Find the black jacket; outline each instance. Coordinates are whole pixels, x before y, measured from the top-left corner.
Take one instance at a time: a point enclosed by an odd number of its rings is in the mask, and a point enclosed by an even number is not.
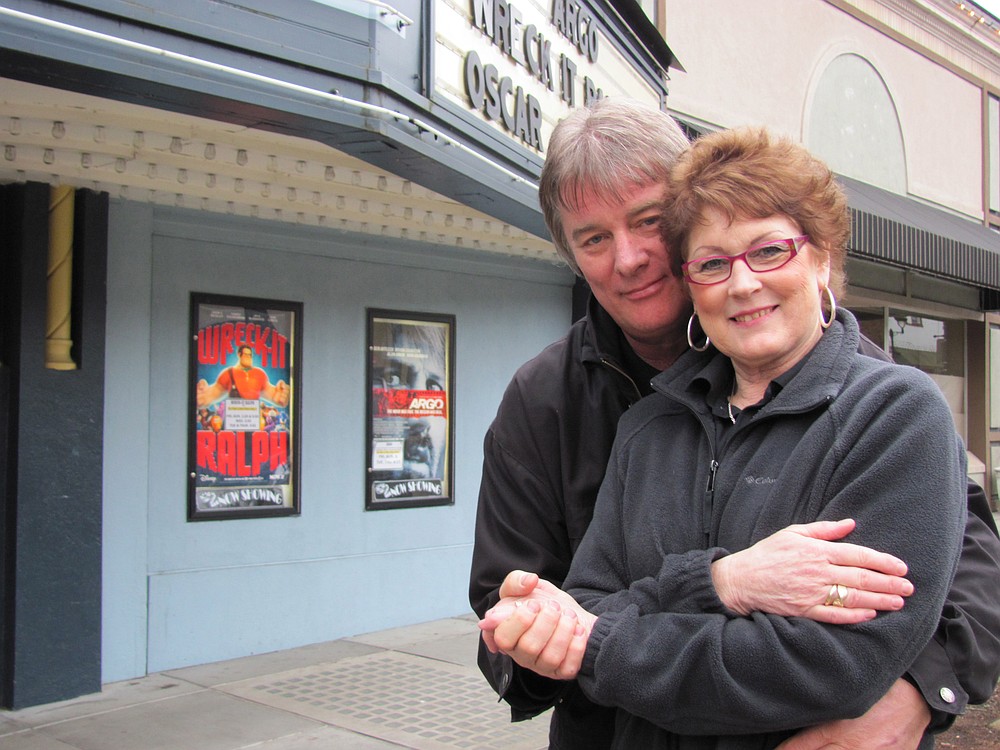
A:
[[[496,603],[503,577],[512,569],[530,570],[561,586],[574,554],[589,524],[621,414],[649,390],[650,368],[634,376],[628,373],[641,371],[612,318],[591,298],[587,316],[573,325],[565,338],[551,345],[517,371],[506,391],[484,443],[484,461],[470,583],[470,604],[479,616]],[[962,559],[933,641],[911,667],[908,675],[934,710],[933,727],[944,728],[970,701],[983,702],[991,695],[1000,672],[1000,603],[994,594],[1000,563],[1000,544],[983,491],[970,482],[968,519]],[[605,748],[610,746],[612,713],[588,703],[573,683],[553,682],[515,666],[509,658],[490,654],[480,645],[479,664],[492,686],[511,706],[513,720],[526,719],[556,705],[550,738],[552,748]],[[885,357],[874,345],[862,343],[863,353]],[[956,696],[951,703],[941,696],[945,687]]]
[[[565,586],[584,608],[599,616],[590,634],[578,683],[594,700],[618,707],[614,747],[747,750],[773,748],[805,726],[863,714],[882,697],[931,639],[957,566],[965,521],[966,454],[954,430],[939,428],[952,420],[941,391],[926,373],[859,354],[859,330],[851,313],[843,310],[789,379],[783,378],[759,406],[744,410],[734,424],[706,395],[728,393],[734,378],[731,360],[716,351],[688,352],[652,382],[656,392],[623,415],[590,528],[574,558]],[[712,582],[711,563],[793,524],[843,518],[858,521],[847,541],[888,552],[906,561],[915,590],[901,610],[849,627],[757,612],[744,618],[723,605]],[[934,746],[929,736],[920,747]]]

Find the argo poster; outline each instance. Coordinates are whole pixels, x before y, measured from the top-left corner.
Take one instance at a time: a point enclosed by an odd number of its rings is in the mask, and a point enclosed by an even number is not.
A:
[[[368,396],[368,446],[366,510],[452,504],[453,424],[453,378],[454,316],[425,314],[380,310],[368,310],[368,366],[370,389]]]
[[[193,293],[191,300],[189,491],[188,520],[206,520],[288,515],[299,513],[299,385],[302,305],[294,303]]]

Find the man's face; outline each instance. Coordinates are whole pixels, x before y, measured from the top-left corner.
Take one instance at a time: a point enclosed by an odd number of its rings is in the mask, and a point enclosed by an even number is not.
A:
[[[241,367],[248,368],[252,366],[253,362],[253,351],[248,347],[240,348],[239,355],[239,360]]]
[[[660,235],[660,210],[664,188],[657,182],[627,190],[623,200],[605,199],[588,190],[583,191],[577,209],[561,211],[565,237],[579,267],[599,303],[617,322],[634,348],[659,347],[673,348],[677,345],[676,336],[682,337],[691,306],[680,278],[672,274],[670,252]]]

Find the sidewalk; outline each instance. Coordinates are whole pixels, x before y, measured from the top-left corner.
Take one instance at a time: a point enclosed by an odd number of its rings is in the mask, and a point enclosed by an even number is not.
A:
[[[472,615],[441,620],[273,653],[164,672],[105,686],[100,694],[13,712],[0,712],[0,749],[5,750],[258,750],[373,750],[409,748],[417,750],[538,750],[547,746],[548,716],[511,725],[507,706],[500,704],[475,664],[478,634]]]

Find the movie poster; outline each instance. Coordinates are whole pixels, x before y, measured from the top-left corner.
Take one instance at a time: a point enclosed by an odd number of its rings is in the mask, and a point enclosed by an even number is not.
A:
[[[299,444],[298,435],[301,304],[193,293],[191,305],[189,490],[188,520],[210,520],[298,514],[299,510],[298,485]]]
[[[369,355],[368,454],[366,510],[452,504],[453,366],[454,316],[420,314],[369,309],[368,344]]]

